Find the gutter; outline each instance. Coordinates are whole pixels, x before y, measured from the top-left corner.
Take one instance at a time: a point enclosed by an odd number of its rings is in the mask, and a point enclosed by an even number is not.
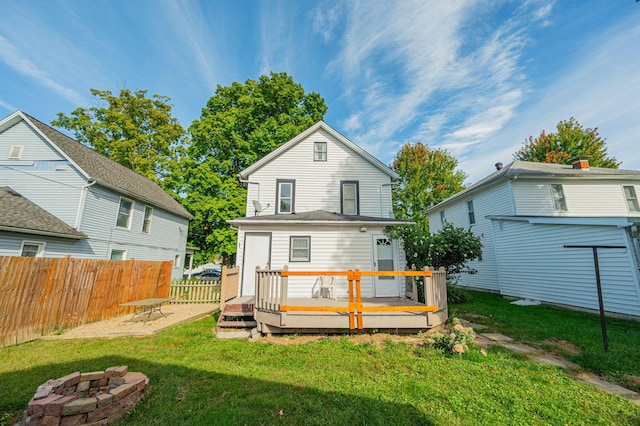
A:
[[[82,232],[82,236],[78,235],[66,234],[54,232],[28,229],[20,228],[15,228],[3,226],[0,226],[0,231],[4,231],[25,234],[45,236],[49,236],[70,239],[80,240],[85,239],[90,238]]]

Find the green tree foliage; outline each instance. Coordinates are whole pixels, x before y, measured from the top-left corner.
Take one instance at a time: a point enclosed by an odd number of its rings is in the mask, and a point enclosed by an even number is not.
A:
[[[606,142],[599,134],[597,128],[583,128],[573,117],[568,120],[558,122],[556,133],[547,133],[543,130],[538,138],[531,136],[524,143],[522,148],[514,154],[514,159],[527,161],[562,164],[570,164],[571,159],[582,156],[588,157],[590,165],[595,167],[618,168],[620,163],[615,158],[607,156]]]
[[[245,215],[246,189],[238,180],[238,173],[318,121],[322,120],[327,109],[323,99],[315,92],[308,93],[286,73],[272,73],[257,80],[248,79],[244,84],[235,82],[227,87],[218,86],[215,93],[208,101],[199,119],[194,121],[189,129],[192,139],[188,152],[186,175],[187,204],[196,218],[190,223],[191,241],[203,250],[196,255],[198,261],[212,260],[215,255],[229,256],[236,252],[236,232],[225,221]]]
[[[177,193],[179,174],[178,163],[185,146],[186,132],[176,119],[171,116],[172,105],[168,97],[155,94],[148,99],[146,90],[131,91],[123,88],[117,97],[111,91],[91,89],[92,95],[104,103],[101,107],[77,108],[68,115],[59,112],[56,119],[52,121],[52,125],[72,131],[78,141],[123,165],[157,182],[166,189]]]
[[[392,163],[393,170],[400,175],[400,183],[393,188],[394,213],[396,217],[415,221],[423,232],[428,232],[426,210],[465,188],[464,181],[467,176],[464,172],[456,169],[458,161],[445,150],[438,149],[432,150],[420,142],[413,144],[404,144]]]
[[[421,269],[426,266],[437,267],[444,267],[448,275],[464,273],[475,273],[476,271],[468,266],[469,261],[477,258],[481,255],[483,246],[481,237],[474,235],[471,230],[453,226],[450,222],[446,222],[441,230],[433,234],[425,233],[413,226],[388,227],[387,232],[391,238],[403,240],[408,265],[417,269]]]

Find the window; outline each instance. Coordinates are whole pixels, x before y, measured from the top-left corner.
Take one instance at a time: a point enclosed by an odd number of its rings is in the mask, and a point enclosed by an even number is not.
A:
[[[325,142],[314,142],[314,161],[327,161],[327,143]]]
[[[126,260],[126,250],[122,250],[114,249],[111,252],[110,256],[110,260]]]
[[[150,229],[150,225],[153,209],[153,208],[149,206],[145,206],[145,210],[144,215],[142,230],[143,233],[149,233]]]
[[[563,186],[560,184],[551,184],[551,188],[555,211],[567,211],[566,201],[563,190]]]
[[[290,251],[289,262],[310,262],[310,236],[290,236]]]
[[[632,212],[640,212],[640,208],[636,194],[634,186],[623,186],[624,191],[629,211]]]
[[[118,213],[116,225],[117,227],[122,228],[129,229],[130,225],[131,215],[133,207],[133,201],[121,197]]]
[[[15,146],[11,146],[9,154],[8,159],[13,160],[20,160],[23,149],[23,146],[17,145],[13,145]]]
[[[356,181],[342,181],[341,184],[341,210],[342,214],[349,215],[359,215],[359,183]]]
[[[445,222],[445,212],[446,211],[442,210],[440,212],[440,220],[442,225],[444,226]]]
[[[42,257],[44,253],[44,243],[40,242],[30,242],[24,241],[22,247],[21,256],[26,257]]]
[[[472,225],[476,223],[474,210],[473,201],[474,200],[471,200],[467,201],[468,216],[469,220],[469,224]]]
[[[295,211],[295,180],[277,180],[277,213],[291,213]]]

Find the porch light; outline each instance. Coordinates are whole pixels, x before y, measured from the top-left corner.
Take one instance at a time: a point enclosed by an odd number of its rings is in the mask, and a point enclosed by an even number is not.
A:
[[[360,228],[360,232],[367,232],[368,228],[366,225],[362,225]]]

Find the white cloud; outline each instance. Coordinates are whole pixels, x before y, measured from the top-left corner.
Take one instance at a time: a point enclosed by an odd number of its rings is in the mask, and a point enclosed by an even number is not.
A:
[[[39,84],[60,95],[69,101],[79,104],[83,102],[83,97],[74,90],[65,86],[54,80],[44,71],[29,59],[22,54],[11,42],[2,36],[0,36],[0,59],[17,72],[26,77],[36,80]]]
[[[0,107],[1,107],[11,112],[18,110],[18,108],[17,108],[11,104],[0,99]]]
[[[259,63],[261,75],[267,75],[271,72],[291,71],[291,62],[294,46],[294,37],[301,37],[302,35],[296,33],[295,22],[295,15],[292,11],[290,3],[278,2],[275,1],[262,4],[260,16],[260,24]]]

